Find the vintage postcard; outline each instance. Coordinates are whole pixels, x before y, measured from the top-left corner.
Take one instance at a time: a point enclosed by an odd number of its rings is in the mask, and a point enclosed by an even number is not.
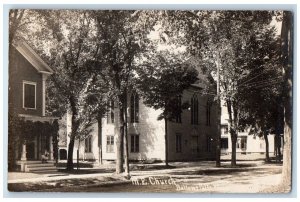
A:
[[[8,188],[9,192],[97,192],[200,193],[287,193],[291,191],[292,139],[292,95],[293,47],[293,12],[284,10],[109,10],[57,10],[11,9],[9,13],[9,61]]]

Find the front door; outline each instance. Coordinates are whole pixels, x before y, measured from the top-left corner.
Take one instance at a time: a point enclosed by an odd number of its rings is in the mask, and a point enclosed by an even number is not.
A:
[[[191,145],[192,143],[191,147],[192,145],[192,152],[195,154],[199,154],[200,149],[199,146],[199,140],[198,136],[192,136],[192,140]]]

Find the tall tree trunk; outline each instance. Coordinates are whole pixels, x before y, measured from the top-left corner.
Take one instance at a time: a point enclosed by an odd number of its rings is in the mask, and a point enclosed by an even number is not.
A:
[[[164,118],[165,124],[165,163],[167,168],[168,166],[168,162],[169,164],[168,159],[168,127],[167,129],[168,125],[167,122],[168,122],[167,118]]]
[[[277,129],[275,136],[275,144],[276,160],[277,162],[281,162],[281,137],[279,132]]]
[[[286,124],[285,123],[284,132],[284,139],[283,162],[283,166],[282,177],[283,183],[290,191],[291,187],[292,171],[291,167],[292,165],[291,154],[292,150],[291,145],[292,145],[291,140],[292,139],[291,135],[292,131],[291,132],[291,127]]]
[[[125,173],[129,178],[129,171],[130,173],[129,164],[129,153],[128,148],[129,150],[128,145],[128,123],[127,110],[128,106],[127,101],[127,92],[126,90],[124,97],[125,95],[124,100],[124,105],[125,107],[123,112],[124,116],[124,123],[125,121],[124,126],[124,153],[125,169]]]
[[[119,129],[116,144],[117,142],[117,151],[116,168],[116,173],[119,174],[123,172],[124,170],[123,164],[124,150],[123,148],[124,144],[124,122],[123,109],[124,111],[123,104],[123,98],[121,98],[119,104]]]
[[[287,191],[291,191],[292,169],[291,171],[292,161],[291,157],[292,147],[292,76],[293,54],[293,28],[292,13],[288,11],[283,11],[283,17],[281,35],[281,49],[282,53],[281,55],[283,64],[284,80],[284,87],[283,91],[284,95],[283,94],[284,100],[284,128],[283,163],[282,181]]]
[[[75,136],[73,135],[71,135],[70,140],[68,147],[68,153],[67,168],[65,169],[69,170],[73,170],[74,167],[73,162],[73,152],[74,148]]]
[[[231,166],[234,167],[236,166],[236,150],[237,136],[235,131],[233,130],[230,132],[231,136],[232,146],[231,161]]]
[[[76,152],[76,160],[77,170],[79,170],[79,153],[81,141],[79,137],[78,142],[78,146]]]
[[[71,109],[72,113],[71,122],[71,132],[70,141],[68,147],[68,155],[67,166],[67,170],[73,170],[74,167],[73,162],[73,155],[75,139],[76,133],[78,129],[77,116],[77,110],[74,98],[72,95],[69,99]]]
[[[283,111],[281,106],[282,102],[282,96],[281,99],[277,101],[278,105],[277,110],[277,117],[275,131],[275,146],[276,162],[281,162],[281,136],[283,124]]]
[[[231,159],[231,165],[232,167],[236,166],[236,150],[237,134],[236,128],[235,126],[232,113],[232,103],[230,99],[229,99],[226,101],[227,105],[227,109],[229,117],[228,122],[229,120],[229,124],[231,139],[232,146]]]
[[[266,148],[265,149],[265,160],[266,162],[270,162],[269,153],[269,145],[268,136],[268,132],[266,131],[264,131],[263,134],[265,141]]]
[[[98,140],[99,156],[99,162],[100,164],[104,163],[102,161],[102,116],[100,116],[102,115],[98,116],[97,120],[98,126]]]

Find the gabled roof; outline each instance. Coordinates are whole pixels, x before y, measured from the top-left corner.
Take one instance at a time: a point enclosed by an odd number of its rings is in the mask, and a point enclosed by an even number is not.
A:
[[[190,65],[190,67],[196,69],[198,73],[198,81],[191,85],[192,86],[198,88],[204,88],[208,85],[210,85],[209,81],[208,80],[208,75],[204,74],[200,66],[199,67],[200,62],[198,61],[199,59],[195,57],[193,57],[193,56],[189,58],[185,63]]]
[[[20,41],[15,44],[14,45],[15,48],[28,60],[39,73],[50,74],[54,73],[53,72],[53,71],[42,59],[27,43],[23,41]]]

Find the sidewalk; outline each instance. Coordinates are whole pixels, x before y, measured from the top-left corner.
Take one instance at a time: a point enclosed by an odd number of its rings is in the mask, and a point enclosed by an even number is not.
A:
[[[219,168],[215,167],[215,161],[203,161],[199,162],[178,162],[168,163],[172,168],[165,168],[164,163],[142,164],[130,164],[131,169],[130,173],[132,177],[140,175],[164,175],[171,174],[175,172],[180,173],[186,171],[193,172],[195,169],[205,171],[228,170],[239,169],[242,167],[249,169],[256,169],[256,166],[262,166],[264,162],[262,161],[256,161],[255,163],[252,161],[243,161],[238,168],[230,168],[230,162],[222,162],[222,167]],[[69,179],[93,178],[98,177],[107,177],[115,175],[114,172],[114,165],[110,164],[109,166],[105,165],[92,168],[80,168],[80,170],[74,169],[73,173],[68,173],[64,171],[58,171],[54,173],[50,174],[22,173],[24,172],[8,172],[8,183],[17,183],[32,182],[51,181]]]
[[[54,181],[59,180],[74,179],[89,178],[105,176],[110,176],[113,174],[111,173],[106,173],[86,174],[66,174],[58,172],[57,174],[46,174],[40,175],[42,174],[26,173],[17,173],[13,172],[8,174],[8,179],[10,179],[12,180],[8,180],[8,183],[15,183],[34,182],[39,182]],[[13,178],[17,178],[16,179],[12,179]]]
[[[83,170],[79,170],[80,172],[84,171],[84,174],[60,172],[53,174],[46,174],[42,175],[29,173],[9,173],[8,190],[13,191],[74,192],[168,192],[193,192],[191,193],[205,192],[230,193],[235,192],[244,193],[242,192],[254,193],[279,183],[282,165],[266,164],[262,161],[246,161],[238,162],[238,166],[234,168],[230,168],[230,162],[222,162],[222,167],[215,167],[215,161],[203,161],[201,162],[180,162],[170,163],[170,168],[165,168],[164,163],[150,164],[131,164],[131,179],[126,179],[124,175],[118,175],[114,173],[114,169],[108,170],[106,173],[100,172],[104,170],[100,166],[97,168]],[[167,184],[170,179],[174,184]],[[15,174],[15,178],[11,177]]]

